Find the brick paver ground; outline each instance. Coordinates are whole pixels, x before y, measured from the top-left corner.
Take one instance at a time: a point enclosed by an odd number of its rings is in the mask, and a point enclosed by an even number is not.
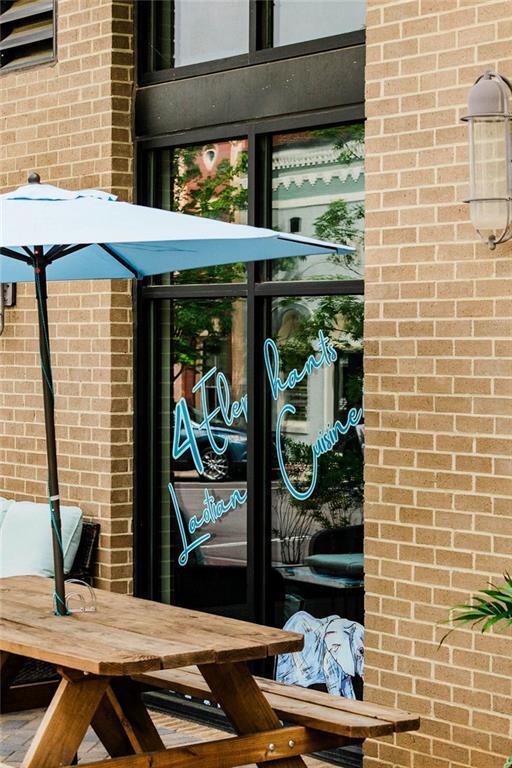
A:
[[[0,716],[0,768],[18,768],[21,764],[24,756],[43,716],[43,709],[35,709],[24,712]],[[166,715],[152,711],[151,715],[162,737],[163,742],[167,747],[174,746],[196,740],[209,740],[227,737],[226,732],[200,725],[184,719]],[[78,754],[79,762],[91,762],[109,757],[93,732],[90,728],[86,735]],[[309,768],[326,768],[331,764],[312,758],[305,758]]]

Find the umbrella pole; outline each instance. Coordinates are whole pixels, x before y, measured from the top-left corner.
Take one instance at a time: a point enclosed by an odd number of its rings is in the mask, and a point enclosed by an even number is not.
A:
[[[61,531],[60,504],[55,430],[54,399],[48,326],[47,303],[46,265],[43,258],[43,249],[40,245],[34,248],[34,267],[39,326],[39,343],[42,377],[48,470],[48,491],[51,514],[54,566],[55,587],[54,598],[54,611],[56,615],[66,615],[62,538]]]

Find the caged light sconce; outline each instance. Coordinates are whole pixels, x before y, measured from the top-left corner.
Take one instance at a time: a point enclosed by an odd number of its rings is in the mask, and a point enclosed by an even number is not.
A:
[[[484,74],[480,76],[470,90],[468,98],[468,115],[462,118],[469,126],[470,195],[468,200],[471,220],[480,237],[486,242],[491,250],[512,238],[512,126],[511,105],[512,85],[506,78],[488,69]]]

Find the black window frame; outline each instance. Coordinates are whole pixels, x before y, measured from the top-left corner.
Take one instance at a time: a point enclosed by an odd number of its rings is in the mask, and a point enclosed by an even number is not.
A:
[[[276,48],[262,48],[270,33],[256,16],[261,0],[251,1],[250,54],[228,60],[201,63],[177,70],[165,70],[149,75],[140,69],[145,41],[140,2],[135,5],[140,27],[137,39],[138,84],[135,102],[135,201],[150,205],[151,168],[147,164],[148,153],[156,149],[196,145],[247,137],[249,156],[248,188],[249,192],[248,224],[271,227],[272,219],[272,135],[364,121],[364,76],[365,30]],[[364,294],[364,280],[310,281],[284,282],[271,279],[271,261],[248,264],[246,283],[152,286],[142,282],[134,285],[134,387],[135,391],[134,554],[134,589],[137,596],[158,599],[159,562],[158,537],[157,490],[154,476],[148,471],[158,458],[155,445],[148,440],[154,424],[157,387],[155,376],[155,340],[155,302],[172,298],[243,297],[247,302],[247,334],[254,342],[248,345],[247,372],[247,393],[251,406],[246,432],[252,458],[247,467],[248,502],[247,507],[248,601],[254,622],[271,623],[270,571],[271,567],[271,445],[263,439],[262,423],[268,436],[271,430],[271,402],[264,370],[259,357],[265,337],[271,334],[271,298],[282,295],[302,296]],[[337,750],[330,757],[346,766],[360,768],[362,759],[359,747]],[[235,81],[238,94],[249,94],[234,118],[228,106]],[[291,73],[295,78],[297,94],[295,99],[283,88]],[[317,83],[321,72],[322,89],[304,88],[308,77]],[[281,91],[277,100],[268,85],[277,82]],[[210,87],[215,80],[219,88],[212,97]],[[167,700],[158,704],[172,710],[172,703]]]
[[[260,64],[364,44],[365,40],[365,30],[358,30],[286,45],[273,47],[273,0],[247,0],[249,4],[249,49],[247,53],[183,66],[151,71],[146,70],[143,45],[138,46],[137,65],[137,79],[140,86],[150,85],[232,70]],[[136,3],[138,39],[147,42],[149,35],[149,27],[150,3]]]
[[[248,605],[252,620],[265,624],[271,623],[270,573],[271,569],[270,543],[271,521],[271,441],[265,439],[270,433],[271,404],[262,361],[263,339],[271,335],[270,318],[270,304],[273,297],[289,296],[364,295],[364,280],[294,281],[271,280],[271,260],[247,264],[247,282],[206,284],[151,285],[146,281],[138,284],[136,295],[137,315],[135,381],[136,433],[135,437],[136,453],[134,572],[135,593],[140,596],[158,600],[159,569],[155,551],[158,540],[157,489],[151,470],[156,471],[155,450],[151,437],[156,395],[155,383],[153,379],[156,336],[151,302],[177,298],[199,299],[223,297],[244,298],[247,302],[247,335],[250,340],[247,351],[247,394],[251,407],[247,427],[248,456],[247,477],[248,499],[247,503]],[[271,228],[271,194],[269,190],[273,134],[290,132],[290,118],[283,118],[272,122],[270,133],[266,123],[252,123],[234,133],[225,127],[213,137],[210,128],[188,133],[186,143],[191,145],[247,137],[249,158],[248,189],[249,193],[248,224]],[[148,155],[152,150],[184,146],[183,136],[179,135],[139,142],[137,167],[149,169]],[[291,130],[302,130],[339,125],[335,109],[325,122],[319,122],[317,114],[302,119]],[[140,204],[151,204],[155,202],[147,183],[150,174],[139,173],[137,199]],[[346,122],[361,121],[364,115],[360,104],[358,117]],[[148,511],[148,498],[152,507]]]

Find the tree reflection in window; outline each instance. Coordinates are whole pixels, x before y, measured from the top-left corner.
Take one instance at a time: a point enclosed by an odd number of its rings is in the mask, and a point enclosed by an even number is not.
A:
[[[274,301],[274,336],[280,353],[281,369],[284,375],[293,369],[301,370],[308,356],[317,352],[316,342],[320,331],[331,340],[338,354],[334,372],[317,371],[307,378],[297,401],[296,388],[285,394],[295,406],[300,403],[304,420],[302,429],[297,425],[298,413],[285,420],[284,457],[288,475],[294,486],[301,492],[310,486],[312,474],[312,458],[311,445],[317,434],[318,424],[323,426],[326,419],[332,423],[337,419],[344,423],[351,408],[361,408],[363,397],[363,371],[362,354],[364,305],[360,297],[345,295],[313,298],[281,298]],[[364,457],[359,429],[353,427],[338,442],[334,448],[318,457],[318,477],[314,492],[307,500],[297,500],[290,496],[280,480],[273,486],[273,532],[280,542],[280,556],[283,563],[300,563],[306,552],[310,535],[318,529],[337,529],[360,523],[362,519]],[[293,312],[293,324],[285,319]]]
[[[301,220],[301,234],[355,247],[354,253],[340,255],[334,254],[278,260],[273,265],[273,277],[280,280],[360,279],[363,273],[364,229],[364,123],[352,124],[296,133],[282,134],[273,136],[273,224],[276,229],[286,230],[292,221]]]

